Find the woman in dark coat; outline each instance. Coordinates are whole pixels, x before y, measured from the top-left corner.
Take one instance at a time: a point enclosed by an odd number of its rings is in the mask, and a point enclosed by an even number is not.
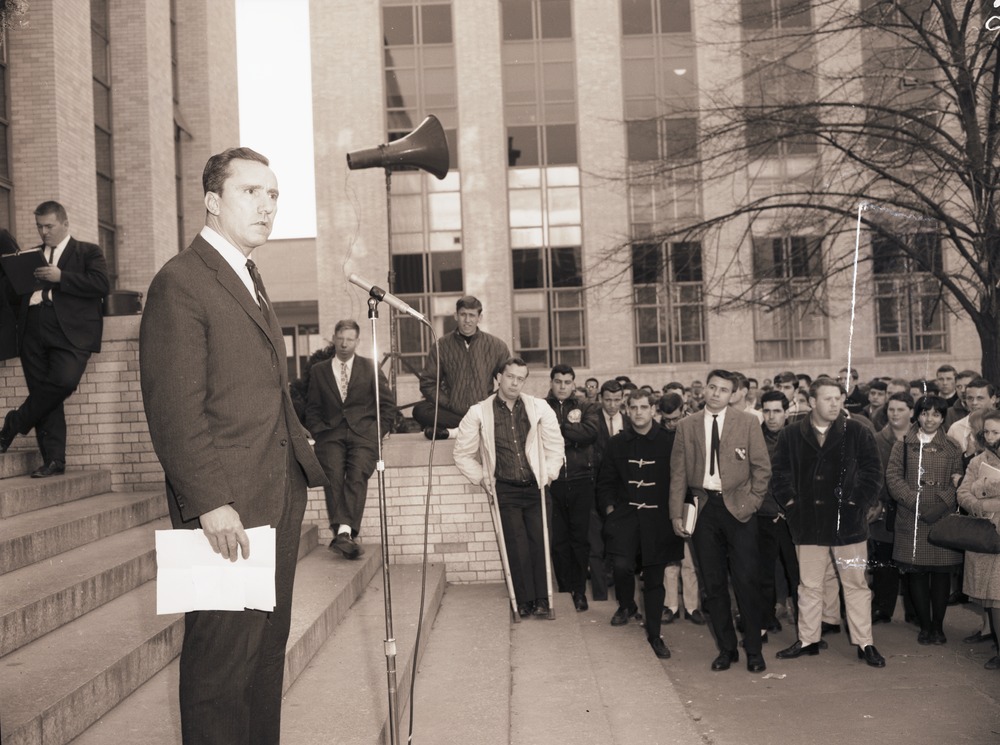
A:
[[[901,442],[894,443],[886,473],[886,484],[897,506],[893,560],[908,577],[908,583],[920,626],[918,644],[944,644],[943,622],[950,590],[951,575],[962,562],[962,553],[930,544],[927,538],[932,524],[956,508],[956,485],[963,472],[961,450],[946,437],[942,426],[948,406],[943,398],[931,395],[920,398],[915,405],[912,421],[914,425]]]

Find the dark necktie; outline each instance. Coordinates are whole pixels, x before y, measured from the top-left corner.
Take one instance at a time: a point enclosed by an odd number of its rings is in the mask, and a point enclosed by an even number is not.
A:
[[[42,297],[43,303],[51,303],[51,288],[47,285],[42,291]],[[54,257],[55,247],[49,247],[49,252],[48,261],[49,265],[52,265]]]
[[[717,415],[712,415],[713,419],[711,435],[710,475],[714,476],[716,472],[716,468],[718,463],[720,438],[718,426]]]
[[[249,271],[252,280],[256,291],[257,301],[262,311],[266,313],[269,303],[267,294],[264,288],[261,276],[254,262],[248,259],[245,265]]]

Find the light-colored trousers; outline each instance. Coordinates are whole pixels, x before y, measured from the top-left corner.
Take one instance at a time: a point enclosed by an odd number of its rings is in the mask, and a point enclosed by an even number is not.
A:
[[[698,609],[700,604],[699,595],[699,586],[693,562],[689,540],[684,541],[684,558],[679,564],[675,563],[667,565],[665,571],[665,606],[675,613],[679,610],[678,578],[682,581],[685,612],[690,613]]]
[[[803,646],[818,642],[821,637],[821,623],[824,619],[824,597],[830,583],[826,579],[832,566],[843,588],[847,620],[852,642],[862,648],[872,644],[871,617],[871,592],[865,577],[867,562],[867,541],[843,546],[800,545],[796,547],[800,570],[798,636]]]

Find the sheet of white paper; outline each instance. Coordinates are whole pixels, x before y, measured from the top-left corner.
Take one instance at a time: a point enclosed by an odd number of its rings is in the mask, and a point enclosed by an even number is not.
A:
[[[157,614],[170,614],[198,610],[242,610],[246,608],[273,612],[275,604],[275,589],[274,582],[276,547],[275,530],[267,525],[246,530],[250,543],[250,558],[231,562],[213,551],[202,530],[167,530],[155,531],[157,566]]]

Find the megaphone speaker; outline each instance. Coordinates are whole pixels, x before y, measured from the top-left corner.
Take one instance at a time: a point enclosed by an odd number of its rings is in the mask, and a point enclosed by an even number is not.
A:
[[[357,170],[378,167],[389,170],[407,167],[415,167],[430,173],[440,180],[446,176],[449,168],[449,149],[443,128],[440,122],[434,115],[430,115],[414,130],[399,140],[372,148],[355,151],[347,154],[348,169]]]

